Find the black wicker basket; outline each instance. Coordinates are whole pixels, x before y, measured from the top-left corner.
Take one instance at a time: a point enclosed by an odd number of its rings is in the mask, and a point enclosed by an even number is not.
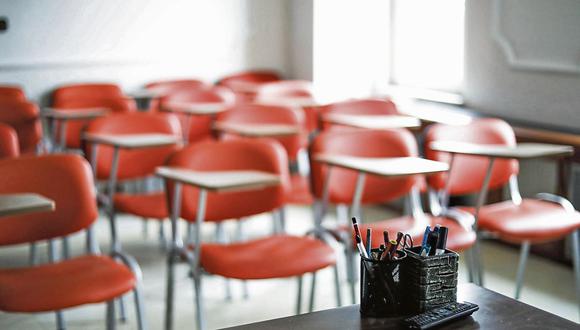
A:
[[[459,256],[456,252],[446,249],[444,254],[433,256],[422,256],[419,254],[421,247],[417,247],[405,249],[407,256],[401,266],[401,286],[404,293],[403,308],[406,313],[420,313],[433,308],[452,302],[456,302],[457,295],[458,262]]]

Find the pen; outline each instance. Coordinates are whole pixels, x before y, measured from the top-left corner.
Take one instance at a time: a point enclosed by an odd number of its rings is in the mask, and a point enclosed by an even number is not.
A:
[[[402,238],[403,238],[403,233],[401,232],[399,232],[397,233],[396,244],[398,250],[398,247],[400,243]]]
[[[362,241],[360,233],[356,219],[356,217],[352,217],[352,221],[355,232],[355,238],[358,250],[360,255],[368,259],[369,257],[365,248],[362,242]]]
[[[372,248],[371,249],[372,243],[372,230],[371,228],[367,228],[366,237],[366,247],[367,255],[371,256],[371,252]]]
[[[435,255],[437,247],[437,243],[439,239],[439,233],[438,231],[434,231],[429,234],[429,235],[427,244],[429,248],[429,250],[428,255],[432,256]]]
[[[390,240],[389,241],[389,236],[388,231],[384,230],[386,231],[383,231],[384,245],[386,246]]]
[[[390,248],[388,254],[388,258],[389,260],[393,260],[393,259],[396,255],[397,248],[397,244],[396,240],[392,240],[388,243],[390,243]]]
[[[448,231],[448,227],[441,227],[438,234],[439,236],[437,243],[436,253],[434,254],[439,255],[440,255],[444,253],[446,248],[446,243]]]

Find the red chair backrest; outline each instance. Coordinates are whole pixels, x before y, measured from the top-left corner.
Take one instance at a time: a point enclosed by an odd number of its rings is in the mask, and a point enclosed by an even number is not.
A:
[[[175,153],[168,162],[168,166],[180,167],[200,171],[256,170],[281,175],[281,185],[257,190],[249,190],[238,192],[224,192],[216,193],[208,192],[205,221],[217,221],[240,218],[274,210],[282,206],[290,184],[286,154],[280,144],[272,140],[259,140],[239,139],[241,140],[217,141],[206,141],[191,145]],[[181,217],[189,221],[195,221],[197,206],[198,189],[188,186],[184,186],[183,191]],[[173,197],[171,185],[167,186],[171,201]]]
[[[296,112],[290,108],[281,106],[254,104],[241,104],[234,107],[229,111],[220,116],[220,122],[230,123],[263,124],[279,124],[290,125],[300,127],[301,121]],[[306,138],[304,134],[299,134],[295,135],[277,137],[273,138],[282,144],[291,160],[295,160],[299,150],[306,144]],[[226,139],[237,138],[238,136],[234,134],[226,134],[221,135]]]
[[[29,193],[36,193],[53,200],[55,204],[55,210],[51,212],[45,212],[6,217],[0,221],[0,245],[10,245],[56,238],[70,234],[86,228],[92,224],[98,217],[96,199],[91,170],[88,162],[79,156],[71,154],[62,155],[29,156],[0,160],[0,194]]]
[[[17,135],[15,130],[10,126],[0,123],[0,159],[15,157],[19,156],[19,147]]]
[[[132,112],[136,110],[136,105],[134,101],[124,96],[120,87],[114,84],[98,83],[92,84],[76,84],[59,87],[53,92],[52,99],[52,107],[65,109],[102,107],[107,108],[113,113]],[[80,138],[82,129],[87,125],[88,121],[72,121],[67,124],[66,143],[68,147],[77,148],[81,147]]]
[[[319,112],[321,116],[328,114],[377,115],[395,115],[399,114],[396,106],[391,100],[367,99],[356,99],[354,100],[348,100],[327,105],[320,108]],[[323,129],[327,129],[331,127],[337,127],[340,125],[333,125],[322,122],[320,126]]]
[[[28,154],[35,153],[38,144],[42,137],[42,129],[39,117],[39,111],[38,106],[34,103],[23,101],[15,101],[11,102],[0,102],[0,122],[10,126],[15,130],[17,134],[21,153],[24,154]]]
[[[440,161],[449,162],[451,156],[447,153],[435,152],[429,148],[429,144],[434,141],[454,141],[484,144],[496,144],[514,146],[516,142],[515,135],[512,128],[503,120],[491,118],[475,119],[469,124],[462,126],[454,126],[439,124],[433,125],[429,128],[425,137],[425,156],[430,159]],[[451,179],[448,191],[453,195],[477,193],[481,188],[489,162],[487,157],[456,155],[451,170]],[[514,160],[505,160],[497,159],[494,164],[489,187],[492,189],[500,187],[506,184],[511,176],[518,173],[518,162]],[[448,174],[437,174],[428,177],[427,183],[436,190],[444,189],[447,181]]]
[[[310,81],[300,80],[282,80],[268,83],[261,86],[257,94],[257,100],[271,100],[276,98],[293,97],[313,97],[312,84]]]
[[[176,117],[172,114],[156,113],[129,113],[127,114],[114,114],[109,116],[96,119],[89,124],[86,131],[91,133],[110,134],[138,134],[149,133],[170,134],[180,138],[181,134],[180,126]],[[156,167],[164,164],[168,158],[179,146],[169,146],[130,150],[120,150],[119,156],[118,179],[122,179],[141,178],[153,174]],[[107,179],[110,175],[113,153],[113,147],[98,145],[97,166],[97,177],[100,179]],[[86,145],[86,154],[90,156],[90,145]]]
[[[313,160],[313,156],[320,153],[363,157],[406,157],[418,155],[417,145],[413,136],[409,131],[401,129],[380,131],[370,130],[330,131],[323,132],[315,138],[310,147],[311,165],[311,176],[313,193],[317,198],[322,199],[324,181],[328,170],[327,166]],[[362,199],[362,203],[372,203],[387,202],[407,194],[413,186],[418,181],[419,177],[408,177],[387,179],[367,174],[365,182]],[[329,201],[333,203],[351,204],[353,198],[357,176],[356,171],[334,167],[331,171],[329,185]]]
[[[161,97],[160,106],[162,109],[172,102],[211,103],[224,103],[233,104],[236,96],[228,89],[221,87],[209,87],[207,88],[202,88],[182,90],[172,93],[162,98]],[[191,142],[195,142],[210,138],[211,138],[212,130],[211,123],[212,121],[210,116],[195,116],[190,119],[189,135],[188,140]],[[182,127],[187,124],[185,116],[181,116]]]
[[[5,85],[0,85],[0,103],[3,102],[22,102],[26,101],[26,96],[24,92],[21,87],[17,86]]]

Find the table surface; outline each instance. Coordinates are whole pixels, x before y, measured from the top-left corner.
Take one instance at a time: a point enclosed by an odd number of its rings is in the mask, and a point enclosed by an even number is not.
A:
[[[23,193],[21,194],[6,194],[0,195],[0,217],[17,215],[38,212],[54,211],[54,201],[37,194],[29,193]]]
[[[106,115],[110,112],[108,108],[96,107],[89,108],[72,108],[68,109],[62,108],[45,108],[45,110],[41,112],[41,115],[48,118],[59,119],[64,120],[71,119],[69,120],[78,119],[91,119],[101,117]]]
[[[421,121],[417,118],[411,116],[389,115],[367,115],[345,114],[328,114],[323,116],[322,120],[329,123],[342,125],[352,127],[370,129],[382,129],[405,128],[416,128],[421,126]]]
[[[185,113],[193,115],[208,115],[217,114],[226,111],[232,104],[225,102],[177,102],[173,101],[175,102],[170,102],[165,105],[162,110],[165,111],[174,112]]]
[[[554,157],[567,156],[573,154],[573,147],[569,146],[537,143],[521,143],[514,146],[480,144],[451,141],[435,141],[430,144],[431,150],[470,155],[503,158],[509,158],[522,159],[546,157]]]
[[[89,142],[94,143],[108,145],[128,149],[148,148],[166,146],[176,144],[182,140],[178,137],[167,134],[125,134],[121,135],[111,134],[101,134],[87,133],[82,137]]]
[[[212,191],[229,191],[250,190],[268,187],[277,185],[281,182],[279,176],[267,172],[255,171],[221,171],[217,172],[197,171],[182,168],[172,167],[158,167],[156,171],[157,175],[164,178]]]
[[[459,284],[458,289],[458,302],[466,301],[478,304],[480,309],[468,317],[437,328],[442,330],[461,329],[544,329],[580,329],[578,324],[489,290],[470,284]],[[361,318],[358,305],[349,306],[296,316],[277,319],[229,328],[233,330],[268,329],[315,329],[320,330],[351,329],[406,329],[400,325],[401,318]]]
[[[473,119],[473,117],[467,114],[435,107],[435,110],[432,105],[425,105],[416,102],[409,104],[398,104],[397,107],[401,114],[416,117],[426,124],[435,123],[450,125],[465,125],[470,123]]]
[[[441,162],[429,160],[417,157],[397,157],[381,158],[359,157],[335,155],[323,154],[316,154],[314,157],[315,161],[334,166],[341,167],[369,174],[388,177],[416,175],[417,174],[431,174],[440,172],[444,172],[449,170],[448,164]]]
[[[300,133],[300,127],[295,125],[273,124],[261,124],[239,123],[233,123],[221,122],[217,121],[214,126],[217,130],[228,133],[232,133],[243,136],[250,137],[264,137],[287,136],[296,135]]]

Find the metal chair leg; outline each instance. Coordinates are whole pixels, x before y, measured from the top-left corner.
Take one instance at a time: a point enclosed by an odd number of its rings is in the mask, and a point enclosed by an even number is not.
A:
[[[250,297],[249,296],[248,284],[246,280],[243,280],[241,284],[242,284],[242,296],[244,300],[246,300]]]
[[[165,325],[166,330],[173,330],[173,320],[174,298],[175,270],[176,256],[176,251],[172,248],[168,256],[167,262],[168,262],[167,272],[166,295]]]
[[[30,243],[29,256],[29,262],[30,266],[36,265],[38,262],[37,249],[37,245],[34,241],[33,243]]]
[[[296,315],[299,315],[301,312],[302,294],[303,276],[298,276],[297,279],[297,290],[296,309]]]
[[[146,330],[147,328],[145,317],[145,313],[143,301],[144,300],[142,292],[142,286],[139,282],[133,291],[135,306],[137,322],[139,330]]]
[[[515,299],[519,300],[524,277],[525,269],[527,261],[529,255],[530,245],[531,245],[529,241],[524,241],[521,246],[521,251],[518,269],[516,279]]]
[[[312,275],[312,279],[310,296],[309,305],[309,312],[313,312],[314,308],[315,295],[316,285],[316,277],[317,273],[313,271]]]
[[[579,316],[580,314],[580,230],[575,230],[571,235],[571,240],[572,258],[574,269],[575,275],[577,304],[579,309]]]
[[[160,247],[164,252],[167,248],[167,241],[164,229],[164,225],[163,222],[159,222],[159,232],[158,234]]]
[[[147,239],[148,237],[148,224],[149,222],[147,218],[142,218],[142,235],[144,239]]]
[[[125,323],[127,322],[127,318],[125,304],[125,298],[124,296],[120,296],[117,300],[119,305],[119,321],[120,319],[121,323]]]
[[[335,290],[337,307],[343,306],[342,305],[341,289],[340,284],[340,276],[339,272],[338,265],[335,265],[333,268],[334,274]]]
[[[205,319],[203,311],[203,302],[201,282],[201,277],[202,275],[200,270],[194,276],[194,287],[195,293],[194,301],[196,308],[196,316],[197,330],[206,330],[205,323]]]
[[[62,311],[56,311],[55,314],[56,318],[57,328],[59,330],[66,330],[66,324],[64,319],[64,315]]]
[[[112,300],[107,302],[106,307],[106,329],[109,330],[114,330],[116,327],[115,306],[115,300]]]
[[[62,239],[63,258],[64,260],[69,259],[70,255],[70,247],[69,240],[67,236],[64,236]]]
[[[286,231],[286,212],[284,207],[281,207],[278,211],[279,215],[280,227],[282,233],[285,233]]]
[[[475,279],[475,274],[476,270],[474,264],[474,262],[473,249],[469,249],[464,252],[465,259],[468,270],[468,280],[470,283],[474,283]]]
[[[480,246],[481,246],[480,238],[478,237],[475,242],[474,246],[472,247],[473,251],[472,250],[474,260],[475,260],[474,264],[476,265],[476,284],[480,286],[484,287],[483,267],[483,263]]]

